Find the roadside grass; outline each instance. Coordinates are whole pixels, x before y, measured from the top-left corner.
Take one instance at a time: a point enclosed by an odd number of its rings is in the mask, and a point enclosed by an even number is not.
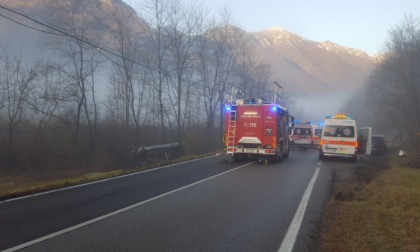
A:
[[[322,251],[420,251],[420,169],[407,168],[405,161],[396,157],[388,156],[385,162],[370,162],[355,170],[351,179],[333,184],[332,193],[319,228],[317,250]]]
[[[207,153],[209,154],[187,156],[172,160],[159,162],[130,169],[91,172],[89,169],[69,169],[65,170],[55,169],[41,172],[33,171],[27,171],[17,172],[10,174],[4,174],[0,175],[0,201],[4,200],[52,190],[73,186],[120,176],[137,172],[153,169],[167,165],[179,163],[208,156],[214,155],[214,153]]]

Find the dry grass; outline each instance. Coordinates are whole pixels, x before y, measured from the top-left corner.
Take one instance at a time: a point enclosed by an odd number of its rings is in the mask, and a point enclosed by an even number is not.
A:
[[[354,176],[351,180],[338,182],[333,187],[332,196],[328,204],[327,210],[324,214],[322,223],[320,227],[318,250],[323,251],[420,251],[420,169],[405,168],[398,159],[394,159],[388,162],[390,168],[377,166],[385,164],[370,164],[362,169],[370,169],[376,175],[368,179],[363,179],[356,169]],[[346,198],[337,195],[352,195]],[[365,174],[370,174],[365,170]]]
[[[5,176],[0,179],[0,199],[6,199],[52,190],[99,180],[121,175],[131,172],[126,170],[119,170],[115,171],[89,173],[84,174],[75,172],[69,175],[69,173],[59,174],[55,172],[56,176],[49,176],[45,177],[34,175],[33,172],[23,173],[19,176],[13,175]]]

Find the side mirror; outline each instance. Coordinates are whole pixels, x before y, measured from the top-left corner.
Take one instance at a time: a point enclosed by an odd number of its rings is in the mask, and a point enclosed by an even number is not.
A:
[[[293,116],[289,116],[290,127],[294,127],[294,123],[295,119]]]

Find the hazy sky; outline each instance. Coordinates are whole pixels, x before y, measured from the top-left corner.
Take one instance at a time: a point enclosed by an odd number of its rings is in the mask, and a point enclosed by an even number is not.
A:
[[[370,54],[375,54],[379,53],[384,42],[387,38],[389,29],[402,23],[405,15],[411,15],[420,19],[420,0],[315,0],[210,0],[181,0],[184,4],[197,3],[208,9],[212,15],[216,15],[218,10],[223,7],[230,9],[236,25],[249,32],[261,31],[267,28],[277,26],[308,39],[316,41],[323,41],[328,40],[344,46],[360,49]],[[138,0],[122,0],[136,8]]]

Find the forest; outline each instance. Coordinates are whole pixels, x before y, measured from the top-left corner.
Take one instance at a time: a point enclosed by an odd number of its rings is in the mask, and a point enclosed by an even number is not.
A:
[[[34,59],[26,57],[12,42],[0,46],[0,165],[7,168],[36,170],[57,167],[91,166],[106,169],[130,167],[134,165],[131,153],[133,147],[172,143],[182,143],[187,155],[202,154],[222,149],[223,115],[223,105],[230,97],[233,89],[240,89],[244,94],[256,97],[271,97],[274,80],[270,64],[261,60],[254,52],[247,34],[234,25],[229,10],[221,9],[218,17],[209,17],[201,6],[185,5],[178,1],[144,1],[138,13],[96,1],[63,1],[49,0],[54,10],[49,22],[36,20],[29,15],[3,6],[3,10],[14,15],[10,19],[22,25],[22,20],[28,21],[25,26],[29,29],[43,34],[43,40],[38,42],[40,56]],[[384,129],[392,135],[394,142],[416,153],[420,152],[420,31],[419,20],[408,16],[403,23],[391,29],[382,58],[365,86],[367,103],[376,108],[375,127]]]
[[[40,21],[9,7],[4,10],[13,14],[14,21],[24,20],[29,22],[28,29],[43,33],[43,39],[37,46],[43,54],[35,59],[29,59],[12,43],[0,45],[0,166],[15,169],[47,169],[54,167],[93,166],[107,169],[133,166],[131,151],[135,146],[147,146],[174,142],[183,143],[186,155],[200,154],[222,149],[223,104],[230,96],[233,88],[240,88],[244,93],[259,96],[271,95],[272,79],[270,65],[259,60],[248,43],[248,37],[231,23],[232,18],[228,10],[221,10],[218,18],[209,18],[201,6],[186,6],[177,1],[146,1],[142,7],[141,19],[137,14],[113,5],[102,6],[99,14],[96,1],[52,1],[53,14],[50,21]]]

